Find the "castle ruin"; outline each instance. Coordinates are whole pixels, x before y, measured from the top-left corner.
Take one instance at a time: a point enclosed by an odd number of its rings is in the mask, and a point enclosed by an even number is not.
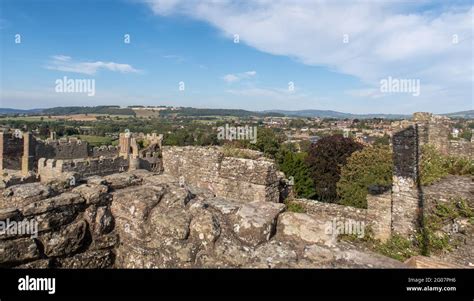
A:
[[[277,169],[275,163],[259,155],[251,159],[228,157],[220,147],[162,147],[162,135],[121,133],[118,147],[89,148],[86,143],[69,139],[42,141],[27,133],[19,137],[12,133],[0,133],[0,163],[3,170],[20,170],[37,176],[34,182],[4,182],[0,199],[0,221],[35,220],[38,224],[38,237],[0,234],[0,266],[29,268],[33,267],[98,268],[249,267],[407,267],[403,263],[337,239],[337,233],[329,233],[327,225],[337,222],[353,221],[370,227],[376,239],[386,242],[394,233],[410,238],[419,230],[421,217],[428,200],[453,189],[449,184],[442,183],[442,189],[432,188],[423,190],[419,182],[420,146],[426,143],[434,144],[441,151],[450,151],[453,147],[445,133],[445,120],[438,123],[435,117],[424,114],[415,114],[414,120],[395,123],[392,141],[394,165],[392,188],[371,187],[367,200],[367,209],[363,209],[302,199],[292,200],[305,208],[305,213],[288,212],[282,202],[291,192],[291,185]],[[471,179],[455,179],[459,185],[454,188],[472,202]],[[473,253],[466,249],[461,258],[453,258],[453,262],[474,263]],[[47,144],[55,150],[39,158]],[[75,151],[70,145],[81,146]],[[463,151],[464,156],[472,155]]]

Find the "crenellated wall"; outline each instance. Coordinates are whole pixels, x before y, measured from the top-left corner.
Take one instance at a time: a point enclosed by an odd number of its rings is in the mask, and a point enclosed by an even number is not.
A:
[[[58,160],[41,158],[38,163],[38,172],[41,182],[50,182],[60,180],[64,180],[65,177],[74,176],[76,180],[96,175],[105,175],[127,171],[129,166],[129,161],[119,157],[115,158],[91,159]]]
[[[58,140],[49,140],[43,141],[37,140],[35,151],[35,158],[60,159],[72,159],[85,158],[89,157],[90,153],[89,147],[87,142],[82,141],[76,138],[62,138]]]

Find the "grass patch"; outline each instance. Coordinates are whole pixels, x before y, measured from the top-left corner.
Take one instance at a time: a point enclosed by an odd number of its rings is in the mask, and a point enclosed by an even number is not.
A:
[[[373,232],[367,226],[364,238],[360,238],[355,235],[339,235],[339,239],[362,244],[373,251],[377,252],[400,261],[404,261],[412,256],[421,255],[429,256],[432,253],[440,253],[444,251],[451,252],[458,242],[455,236],[453,238],[446,229],[450,230],[455,220],[460,217],[467,218],[472,225],[474,225],[474,210],[470,207],[465,199],[460,198],[451,200],[449,203],[438,203],[433,209],[431,213],[425,215],[423,219],[423,229],[411,239],[395,234],[387,241],[383,243],[379,240],[373,239]]]
[[[456,241],[451,241],[449,233],[451,228],[456,218],[460,217],[467,218],[471,224],[474,224],[472,221],[474,217],[473,209],[468,206],[467,201],[461,198],[453,199],[451,203],[437,203],[432,212],[424,216],[423,222],[424,226],[422,236],[419,240],[424,255],[428,255],[432,253],[439,253],[443,251],[451,251],[456,244]],[[448,226],[447,231],[443,230]]]
[[[261,154],[251,150],[244,149],[233,147],[228,145],[224,145],[222,148],[223,153],[225,157],[230,157],[248,159],[257,159],[262,156],[261,155]]]
[[[375,245],[375,250],[384,255],[398,260],[400,261],[404,261],[409,258],[413,256],[419,255],[419,251],[417,247],[413,243],[412,241],[399,235],[395,234],[385,243],[379,243]]]
[[[306,213],[306,210],[304,206],[298,203],[291,201],[285,201],[285,205],[287,206],[287,211],[291,212],[300,213]]]
[[[394,259],[404,262],[408,258],[421,254],[417,244],[410,240],[399,235],[395,234],[388,240],[386,242],[382,242],[379,240],[373,238],[373,231],[370,227],[366,227],[364,238],[360,238],[356,235],[339,235],[339,239],[351,242],[360,243],[373,251]]]

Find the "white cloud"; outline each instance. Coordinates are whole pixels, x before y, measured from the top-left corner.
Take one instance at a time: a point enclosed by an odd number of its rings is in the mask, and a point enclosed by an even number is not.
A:
[[[269,0],[241,2],[228,1],[146,0],[155,14],[163,15],[179,14],[209,23],[218,29],[231,40],[234,34],[239,34],[240,42],[270,54],[289,56],[307,65],[324,66],[335,72],[354,76],[366,84],[367,88],[377,89],[380,79],[390,76],[402,78],[420,78],[424,84],[441,89],[448,87],[463,99],[464,103],[472,98],[473,66],[473,43],[472,22],[474,7],[470,2],[462,5],[439,2],[379,1],[353,0],[349,1],[285,0]],[[230,73],[223,78],[229,82],[238,81],[239,75]],[[459,43],[453,44],[453,35],[458,35]],[[343,37],[348,34],[349,43],[343,43]],[[433,8],[428,11],[425,7]]]
[[[51,59],[54,59],[56,61],[70,61],[72,58],[70,56],[60,55],[55,55],[51,57],[53,58]]]
[[[237,75],[232,74],[228,74],[223,77],[223,80],[229,83],[235,82],[239,80],[239,77],[235,76]]]
[[[50,58],[52,59],[46,67],[48,69],[69,72],[86,74],[90,75],[94,74],[101,69],[122,73],[135,73],[140,71],[127,64],[123,64],[112,62],[104,62],[100,61],[92,62],[85,62],[73,61],[70,56],[60,55],[55,55]]]
[[[230,83],[236,82],[240,81],[244,79],[249,79],[255,76],[256,76],[256,71],[248,71],[246,72],[234,74],[228,74],[222,77],[225,82]]]

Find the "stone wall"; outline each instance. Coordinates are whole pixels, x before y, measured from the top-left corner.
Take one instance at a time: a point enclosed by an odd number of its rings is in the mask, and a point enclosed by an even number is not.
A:
[[[39,268],[55,267],[70,268],[107,268],[113,265],[115,256],[112,250],[118,241],[118,236],[113,232],[114,220],[110,210],[110,199],[107,186],[100,184],[84,184],[66,192],[60,191],[52,186],[39,183],[27,184],[12,186],[6,189],[0,199],[0,223],[10,225],[15,223],[24,225],[20,228],[14,226],[9,229],[17,229],[15,233],[11,231],[0,233],[0,267]]]
[[[108,145],[110,146],[93,147],[90,156],[94,158],[105,157],[114,157],[118,156],[119,152],[119,147],[117,146]]]
[[[448,218],[436,218],[439,229],[435,235],[447,235],[450,250],[445,250],[441,253],[432,252],[431,256],[449,262],[472,267],[474,266],[474,217],[469,218],[460,214],[455,214],[448,212]],[[462,200],[469,208],[469,212],[474,212],[474,186],[473,184],[474,178],[463,176],[454,176],[450,175],[428,186],[423,186],[424,204],[424,216],[429,218],[433,214],[437,206],[442,206],[445,208],[458,208]]]
[[[49,182],[61,180],[66,180],[66,178],[73,176],[76,180],[96,175],[105,175],[127,171],[129,165],[129,161],[119,157],[115,158],[91,159],[60,160],[41,158],[38,163],[38,172],[41,182]]]
[[[163,147],[162,154],[164,172],[177,177],[182,177],[186,182],[201,188],[207,189],[211,191],[217,196],[252,201],[258,200],[263,201],[280,202],[280,186],[283,180],[283,176],[276,168],[274,163],[264,158],[254,159],[248,159],[225,157],[220,147]]]
[[[473,148],[473,142],[461,139],[458,140],[450,139],[450,135],[452,126],[449,118],[442,116],[434,115],[430,113],[423,112],[413,113],[413,122],[418,125],[419,146],[426,144],[431,144],[444,155],[452,155],[466,157],[473,159],[474,158],[472,150]]]
[[[449,154],[451,155],[470,158],[472,160],[474,159],[474,155],[473,151],[474,147],[474,143],[470,141],[464,140],[449,140]]]
[[[35,151],[35,157],[39,159],[40,158],[55,159],[72,159],[85,158],[89,157],[89,148],[88,143],[75,138],[64,138],[57,140],[49,140],[45,142],[41,141],[38,141]]]
[[[383,242],[388,240],[391,236],[392,228],[392,195],[391,191],[387,191],[382,193],[369,193],[367,197],[367,219],[372,228],[375,239],[379,239]]]
[[[371,228],[374,238],[384,241],[388,240],[391,235],[391,191],[386,192],[381,194],[369,194],[367,198],[368,209],[364,209],[330,203],[325,203],[313,200],[301,199],[296,199],[291,202],[301,205],[305,209],[305,213],[310,215],[326,223],[331,222],[333,223],[350,221],[363,223],[365,230]]]
[[[21,169],[21,163],[23,152],[23,136],[19,137],[16,136],[12,133],[8,133],[0,132],[0,172],[4,169],[8,169],[19,170]]]

